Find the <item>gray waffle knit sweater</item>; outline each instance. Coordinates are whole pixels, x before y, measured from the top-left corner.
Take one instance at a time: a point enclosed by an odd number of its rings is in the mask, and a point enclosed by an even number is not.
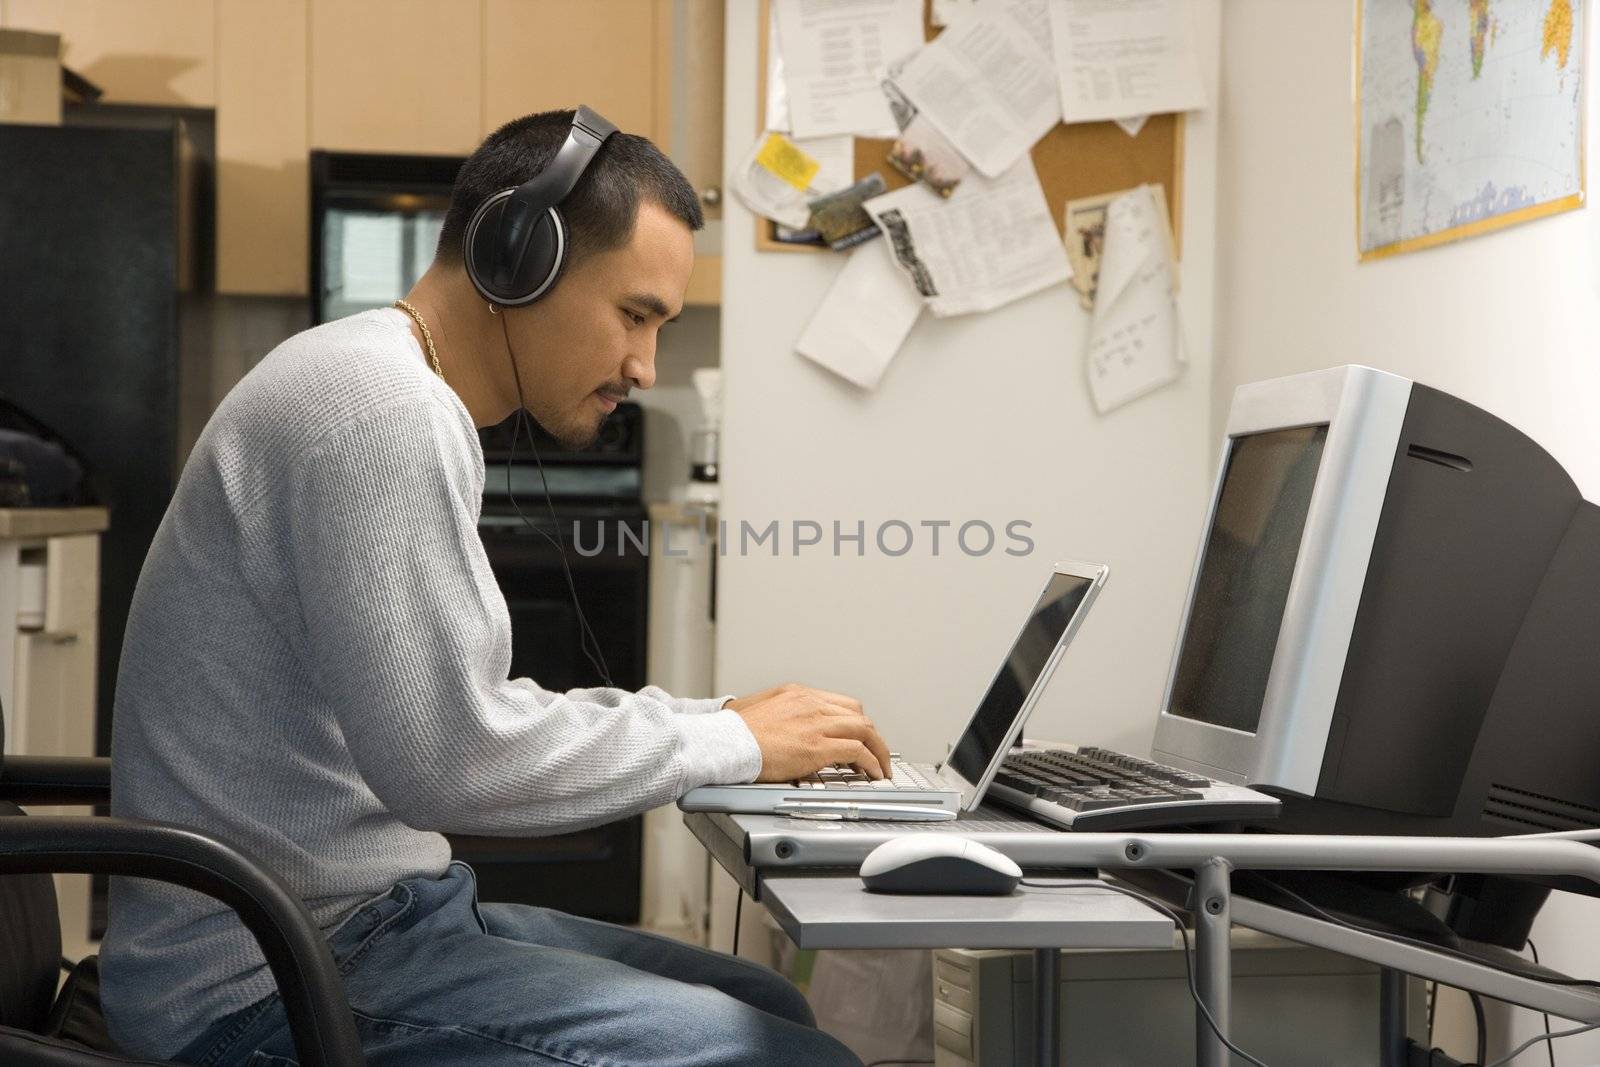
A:
[[[752,780],[760,769],[760,750],[740,717],[716,700],[679,700],[657,689],[549,692],[528,678],[508,680],[512,636],[508,614],[476,531],[485,467],[470,415],[453,392],[430,371],[398,310],[368,312],[297,335],[272,352],[222,403],[193,452],[141,573],[126,633],[115,702],[113,814],[191,825],[244,848],[288,880],[325,931],[400,879],[442,874],[451,856],[442,833],[537,834],[574,830],[660,805],[701,784]],[[200,894],[152,882],[118,878],[112,884],[110,922],[102,954],[104,1005],[112,1035],[130,1053],[165,1059],[217,1018],[262,998],[276,988],[253,939],[231,913]]]

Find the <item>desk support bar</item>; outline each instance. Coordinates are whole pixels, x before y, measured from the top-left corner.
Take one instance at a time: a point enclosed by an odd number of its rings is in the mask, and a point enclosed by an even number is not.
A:
[[[1380,1067],[1407,1067],[1409,1054],[1406,1027],[1407,998],[1406,993],[1406,977],[1394,968],[1384,967],[1380,973],[1380,1016],[1379,1021]]]
[[[1060,1026],[1061,1013],[1060,964],[1061,950],[1053,947],[1034,950],[1035,1038],[1035,1063],[1040,1067],[1056,1067],[1059,1063],[1059,1048],[1062,1037]]]
[[[1197,986],[1201,1001],[1210,1008],[1222,1035],[1228,1034],[1230,869],[1348,870],[1504,874],[1577,877],[1600,885],[1600,849],[1572,841],[1530,839],[1321,836],[1316,835],[1090,834],[1065,835],[1058,845],[1061,862],[1111,869],[1192,869],[1196,877],[1192,912],[1196,926]],[[1225,1045],[1197,1013],[1198,1067],[1228,1067],[1229,1057]],[[1392,1033],[1386,1024],[1380,1037],[1382,1057],[1391,1056]],[[1385,1003],[1385,1016],[1395,1008]]]
[[[1222,1036],[1229,1033],[1231,997],[1230,917],[1231,907],[1231,867],[1225,860],[1213,859],[1197,868],[1191,912],[1194,918],[1196,943],[1195,978],[1200,1000],[1209,1010]],[[1230,1057],[1225,1045],[1197,1007],[1195,1022],[1197,1034],[1197,1067],[1229,1067]]]
[[[1064,866],[1095,866],[1106,869],[1197,869],[1216,859],[1224,859],[1235,869],[1279,869],[1501,874],[1576,877],[1600,885],[1600,849],[1579,842],[1530,839],[1287,835],[1064,833],[1052,849],[1053,858]]]

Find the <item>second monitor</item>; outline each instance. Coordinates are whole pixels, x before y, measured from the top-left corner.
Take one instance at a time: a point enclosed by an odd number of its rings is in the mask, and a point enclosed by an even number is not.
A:
[[[1285,802],[1273,829],[1292,832],[1501,835],[1600,826],[1600,510],[1585,502],[1561,466],[1531,439],[1490,414],[1435,389],[1365,367],[1348,366],[1243,386],[1236,393],[1207,523],[1193,573],[1154,742],[1155,759],[1272,793]]]

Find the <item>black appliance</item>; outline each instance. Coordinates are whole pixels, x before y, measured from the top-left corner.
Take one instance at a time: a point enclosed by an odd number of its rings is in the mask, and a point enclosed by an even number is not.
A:
[[[203,211],[190,121],[185,116],[140,113],[137,128],[108,125],[130,121],[114,108],[75,118],[107,125],[32,126],[0,124],[0,348],[0,393],[41,422],[69,436],[100,488],[112,515],[101,543],[97,748],[108,751],[117,666],[132,594],[149,545],[175,488],[183,439],[183,401],[192,390],[189,360],[197,334],[197,289],[206,283],[196,250],[208,246],[212,231]]]
[[[432,261],[453,184],[464,157],[315,151],[310,154],[310,290],[314,318],[317,324],[388,304],[408,292]]]
[[[533,426],[545,475],[543,481],[525,431],[512,457],[513,420],[481,432],[487,469],[480,534],[509,608],[513,635],[512,677],[531,677],[546,689],[559,690],[603,684],[585,652],[579,622],[558,549],[540,531],[564,543],[574,586],[615,686],[633,690],[645,686],[648,595],[648,522],[642,495],[643,418],[637,404],[623,403],[608,418],[597,441],[588,449],[573,452]],[[481,899],[535,904],[612,922],[637,923],[640,914],[642,821],[641,815],[575,833],[531,839],[451,836],[454,854],[477,871]]]

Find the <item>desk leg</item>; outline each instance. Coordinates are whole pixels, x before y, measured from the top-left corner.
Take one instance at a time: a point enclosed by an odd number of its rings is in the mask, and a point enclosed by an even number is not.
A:
[[[1035,1039],[1035,1063],[1040,1067],[1055,1067],[1059,1064],[1060,1028],[1060,949],[1052,947],[1034,949],[1034,980],[1036,1028]]]
[[[1386,966],[1380,972],[1380,1067],[1405,1067],[1408,1061],[1406,1021],[1407,1000],[1406,975]]]
[[[1230,866],[1223,860],[1213,860],[1197,870],[1193,906],[1196,948],[1196,983],[1201,1002],[1206,1005],[1223,1036],[1229,1033],[1231,988],[1230,903]],[[1196,1008],[1197,1067],[1229,1067],[1230,1057],[1226,1047]]]

